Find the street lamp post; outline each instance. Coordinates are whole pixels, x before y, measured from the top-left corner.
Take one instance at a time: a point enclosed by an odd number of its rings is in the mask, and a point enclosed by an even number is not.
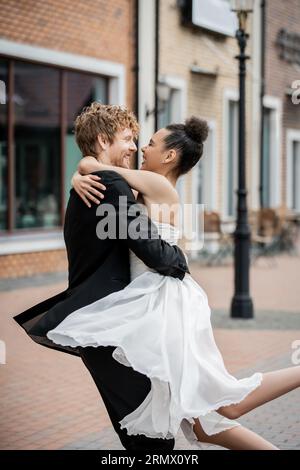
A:
[[[239,62],[239,128],[238,151],[238,160],[237,221],[236,228],[234,234],[234,257],[235,277],[234,281],[235,289],[231,305],[231,317],[236,318],[253,318],[253,305],[249,290],[250,247],[251,239],[248,221],[246,179],[245,148],[245,134],[246,130],[245,121],[245,89],[246,67],[246,61],[249,57],[245,55],[248,35],[246,33],[246,28],[247,14],[253,10],[253,0],[231,0],[231,10],[237,13],[239,22],[239,28],[236,33],[236,37],[238,42],[240,53],[236,57]]]

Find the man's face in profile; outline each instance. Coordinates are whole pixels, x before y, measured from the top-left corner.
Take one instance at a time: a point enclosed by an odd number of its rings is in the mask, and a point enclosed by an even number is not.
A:
[[[128,128],[118,131],[115,135],[114,141],[109,150],[110,160],[112,165],[125,168],[130,168],[130,163],[134,154],[137,150],[137,148],[134,140],[134,136],[132,130]]]

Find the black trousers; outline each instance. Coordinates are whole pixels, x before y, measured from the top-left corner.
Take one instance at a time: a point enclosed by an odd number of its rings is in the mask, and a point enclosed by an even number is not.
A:
[[[175,443],[175,439],[167,439],[149,438],[143,435],[128,435],[126,429],[120,429],[119,421],[123,419],[126,415],[133,411],[143,402],[150,390],[151,386],[150,379],[144,375],[139,373],[130,367],[125,366],[116,361],[112,356],[112,352],[116,348],[111,346],[103,347],[101,346],[97,348],[91,347],[78,348],[82,359],[85,365],[89,371],[99,391],[105,405],[113,426],[122,444],[126,450],[135,451],[169,451],[173,450]]]

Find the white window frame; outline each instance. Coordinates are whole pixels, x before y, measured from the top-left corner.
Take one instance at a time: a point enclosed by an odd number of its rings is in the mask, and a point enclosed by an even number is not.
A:
[[[65,245],[62,231],[53,230],[46,233],[17,234],[1,236],[0,241],[0,256],[5,255],[23,253],[28,253],[45,251],[60,250],[65,249]]]
[[[210,161],[207,160],[207,164],[204,169],[205,179],[208,179],[208,183],[207,186],[209,190],[208,202],[211,210],[217,210],[217,193],[216,195],[217,187],[217,158],[216,147],[217,125],[215,120],[211,120],[207,119],[211,135],[212,151],[210,157]],[[192,169],[192,202],[193,206],[198,203],[198,177],[199,173],[198,164]],[[206,211],[206,202],[205,200],[200,204],[204,204],[204,208]],[[205,148],[205,142],[204,144],[204,150]]]
[[[186,80],[180,77],[171,75],[164,75],[160,77],[160,81],[164,82],[175,93],[174,102],[175,107],[171,111],[171,123],[177,123],[184,122],[187,116],[187,85]],[[179,178],[177,185],[177,188],[180,198],[182,205],[185,201],[186,195],[186,175],[184,175]]]
[[[98,59],[91,57],[65,52],[58,51],[28,44],[22,44],[4,39],[0,39],[0,53],[16,59],[23,59],[50,65],[55,65],[59,67],[74,69],[80,71],[88,72],[105,76],[109,79],[108,96],[108,100],[110,104],[117,104],[122,105],[126,103],[125,94],[125,83],[126,73],[124,64]]]
[[[216,147],[217,125],[215,120],[211,120],[208,118],[202,117],[207,120],[210,129],[212,142],[212,152],[211,159],[207,165],[207,168],[210,174],[204,176],[209,179],[208,187],[210,188],[210,205],[212,210],[216,210],[217,198],[216,189],[217,191],[217,158]],[[205,206],[199,210],[207,210],[206,201],[198,202],[198,185],[199,167],[198,169],[199,162],[192,170],[192,206],[195,211],[196,204],[201,204]],[[193,260],[197,259],[199,253],[195,250],[192,250],[189,256]],[[199,214],[196,212],[197,216]]]
[[[171,88],[172,91],[176,93],[175,98],[175,103],[176,109],[173,109],[171,113],[171,122],[184,122],[187,114],[187,86],[186,82],[183,78],[172,75],[164,75],[159,77],[159,80],[162,81]],[[179,178],[177,185],[177,188],[181,202],[184,203],[186,195],[186,175],[184,175]],[[142,136],[140,134],[139,144],[141,147],[148,142],[141,139],[146,139],[146,133],[143,133]],[[141,164],[142,156],[140,151],[138,154],[138,161],[139,167]],[[148,136],[148,140],[149,140],[153,132]],[[143,118],[141,117],[140,124]]]
[[[227,221],[235,221],[235,216],[228,215],[228,191],[229,191],[227,174],[228,168],[228,148],[229,144],[228,140],[229,130],[229,105],[230,101],[239,102],[239,90],[231,88],[224,89],[223,102],[223,140],[224,144],[223,163],[222,167],[223,171],[223,195],[222,208],[221,210],[222,214],[222,218]]]
[[[292,173],[293,169],[292,168],[293,146],[293,142],[300,142],[300,129],[287,129],[286,138],[286,204],[289,209],[294,210],[292,207]]]
[[[281,99],[273,96],[265,95],[263,101],[264,107],[272,110],[271,117],[271,126],[272,126],[270,139],[271,145],[270,153],[272,157],[271,162],[270,189],[271,187],[270,202],[270,207],[277,207],[281,205],[281,195],[282,183],[281,179],[282,171],[282,134],[281,130],[282,126],[282,103]]]
[[[172,111],[171,122],[183,122],[187,115],[187,85],[186,80],[180,77],[169,75],[164,75],[160,77],[160,81],[164,82],[171,90],[176,92],[176,100],[175,104],[176,108]]]

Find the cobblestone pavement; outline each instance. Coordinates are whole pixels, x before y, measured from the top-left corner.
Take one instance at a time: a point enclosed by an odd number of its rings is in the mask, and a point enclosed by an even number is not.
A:
[[[300,450],[300,392],[297,389],[289,394],[262,406],[239,419],[239,422],[244,426],[252,430],[271,442],[282,450]],[[107,427],[100,432],[87,434],[82,438],[69,444],[61,449],[108,449],[112,450],[123,449],[117,437],[110,427]],[[289,355],[283,355],[258,363],[256,368],[246,369],[236,374],[236,377],[240,378],[248,376],[257,371],[263,372],[291,366]],[[198,446],[192,446],[188,443],[180,430],[176,439],[176,443],[175,450],[199,450]],[[206,447],[206,450],[222,450],[221,447],[211,445]]]

